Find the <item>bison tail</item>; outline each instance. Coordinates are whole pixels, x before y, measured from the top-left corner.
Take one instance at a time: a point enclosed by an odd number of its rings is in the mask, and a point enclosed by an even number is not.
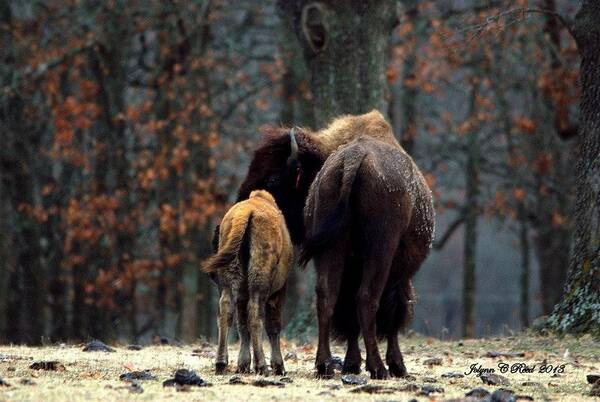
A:
[[[311,211],[307,211],[312,217],[322,217],[310,228],[307,227],[307,235],[300,251],[299,262],[299,267],[305,267],[308,262],[315,256],[323,252],[330,244],[349,224],[349,206],[351,193],[356,176],[365,155],[363,150],[359,149],[359,155],[351,151],[343,158],[341,164],[334,169],[341,169],[343,173],[341,179],[339,195],[337,201],[331,210],[317,210],[329,204],[326,200],[315,199],[309,205],[314,209]],[[321,180],[326,180],[319,175],[312,186],[319,186]],[[311,196],[318,198],[323,196],[320,191],[315,191]],[[327,177],[327,170],[323,175]]]
[[[202,271],[206,273],[213,273],[225,267],[231,266],[231,265],[239,255],[240,249],[244,241],[247,230],[251,223],[252,214],[250,212],[249,214],[235,218],[232,223],[231,229],[227,235],[224,243],[220,248],[217,253],[208,258],[202,262],[201,267]]]

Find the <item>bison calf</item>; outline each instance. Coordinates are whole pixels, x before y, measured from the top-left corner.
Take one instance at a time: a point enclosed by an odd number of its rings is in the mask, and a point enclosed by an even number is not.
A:
[[[237,372],[250,372],[250,341],[252,344],[255,372],[266,376],[268,372],[262,346],[262,335],[263,321],[271,346],[271,367],[278,376],[284,373],[284,366],[280,348],[281,317],[288,271],[293,262],[293,251],[289,234],[282,214],[270,193],[261,189],[251,192],[249,199],[235,204],[223,218],[220,227],[217,253],[206,260],[202,265],[203,271],[209,273],[217,283],[220,289],[220,297],[218,319],[219,336],[216,369],[217,374],[225,372],[228,364],[227,341],[228,330],[232,322],[234,304],[237,309],[237,321],[241,345],[238,360]]]

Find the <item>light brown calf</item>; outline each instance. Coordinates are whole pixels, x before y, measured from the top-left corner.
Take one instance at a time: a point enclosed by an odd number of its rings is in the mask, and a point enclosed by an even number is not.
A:
[[[261,189],[251,192],[249,199],[237,203],[227,213],[220,224],[218,252],[203,262],[202,269],[214,278],[220,289],[220,296],[218,320],[219,334],[216,364],[216,374],[225,373],[228,364],[227,341],[228,330],[233,318],[233,304],[237,309],[237,321],[241,345],[238,360],[237,372],[250,372],[250,341],[252,345],[254,360],[254,370],[261,375],[267,375],[268,371],[262,346],[262,335],[263,321],[271,346],[271,366],[275,373],[281,376],[284,372],[284,366],[280,348],[281,315],[288,272],[293,262],[293,249],[284,218],[270,193]]]

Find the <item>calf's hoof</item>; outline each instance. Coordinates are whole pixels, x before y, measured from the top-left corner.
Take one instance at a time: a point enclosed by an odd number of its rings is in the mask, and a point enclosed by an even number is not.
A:
[[[389,373],[391,377],[405,377],[408,375],[407,370],[404,364],[404,363],[391,362],[390,364],[389,362]]]
[[[221,375],[226,373],[228,364],[223,362],[217,362],[215,365],[215,374],[217,375]]]

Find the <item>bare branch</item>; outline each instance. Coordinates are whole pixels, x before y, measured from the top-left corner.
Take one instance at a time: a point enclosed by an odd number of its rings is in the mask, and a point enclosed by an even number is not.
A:
[[[433,243],[433,249],[439,250],[443,248],[447,242],[458,228],[466,221],[467,215],[465,212],[461,212],[461,213],[457,219],[449,225],[446,231],[441,238],[437,241]]]
[[[467,27],[461,30],[462,32],[475,31],[477,35],[485,30],[490,25],[499,23],[501,20],[513,17],[515,19],[508,22],[504,25],[505,28],[520,20],[524,20],[526,14],[543,14],[551,16],[555,18],[566,28],[573,38],[575,38],[572,28],[572,23],[569,22],[566,17],[555,11],[546,9],[520,7],[503,11],[494,15],[487,16],[485,22]],[[522,18],[519,18],[519,14],[521,14]]]

